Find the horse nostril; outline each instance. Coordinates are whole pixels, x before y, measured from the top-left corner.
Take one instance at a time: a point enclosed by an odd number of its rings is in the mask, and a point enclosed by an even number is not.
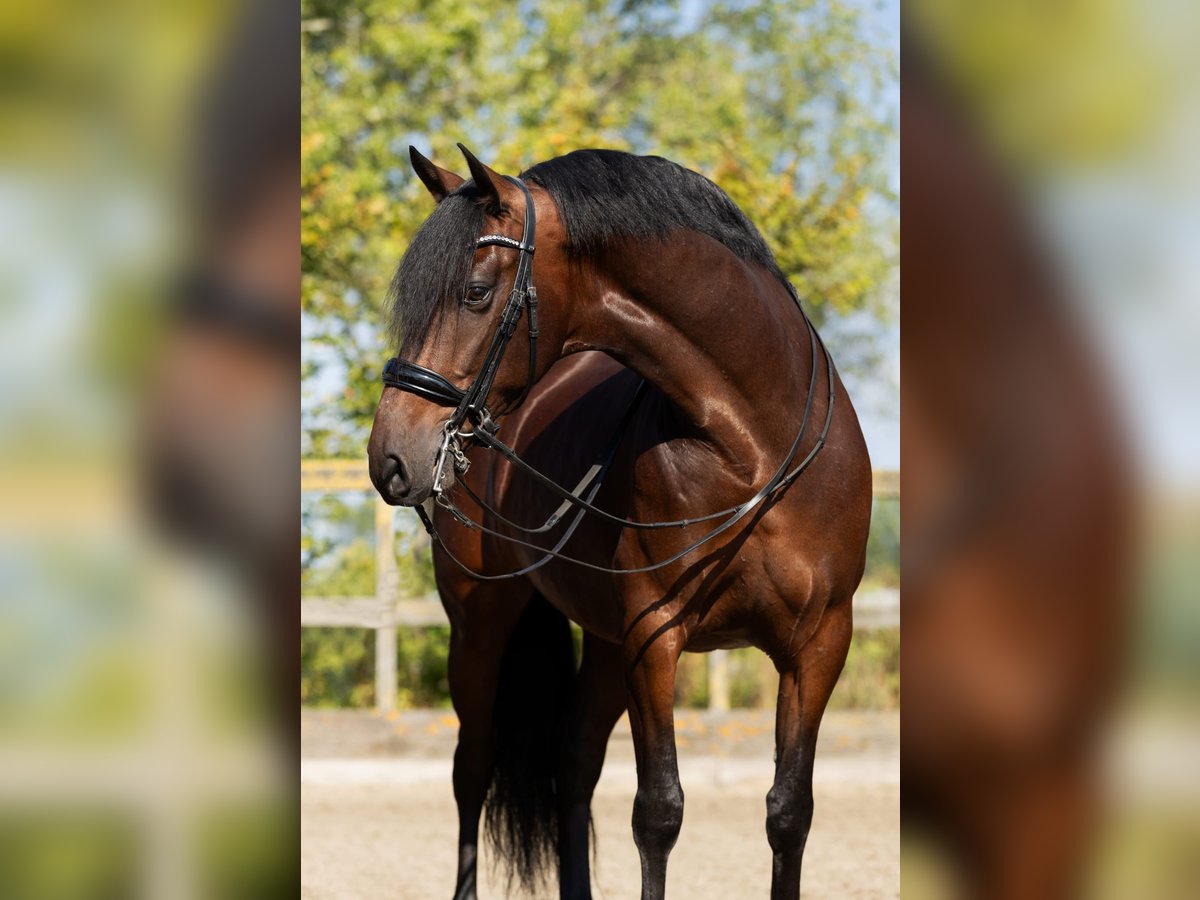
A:
[[[392,469],[391,474],[385,476],[385,485],[389,493],[396,498],[402,498],[408,493],[410,486],[408,474],[403,462],[398,456],[388,454],[387,468]]]

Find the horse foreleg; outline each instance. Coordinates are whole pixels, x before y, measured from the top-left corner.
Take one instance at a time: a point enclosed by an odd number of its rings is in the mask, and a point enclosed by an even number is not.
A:
[[[566,723],[558,776],[560,882],[560,896],[566,900],[583,900],[591,897],[589,855],[590,807],[593,792],[600,776],[611,731],[626,706],[626,692],[622,674],[622,655],[620,646],[608,643],[585,633],[582,661]]]
[[[492,779],[495,748],[492,733],[493,709],[504,650],[523,607],[522,603],[486,604],[478,601],[472,612],[452,623],[448,668],[448,679],[452,701],[460,723],[453,767],[453,787],[459,820],[458,858],[454,900],[474,900],[476,892],[479,826],[482,810]]]
[[[638,787],[634,802],[632,822],[634,837],[641,859],[642,881],[642,900],[663,900],[668,857],[682,827],[684,796],[679,780],[674,733],[673,707],[676,667],[682,648],[673,630],[659,634],[635,634],[627,638],[624,647],[630,721],[637,761]]]
[[[813,815],[812,781],[815,749],[819,725],[827,703],[843,666],[852,636],[852,616],[850,602],[842,602],[827,609],[814,635],[794,657],[775,660],[780,676],[776,721],[776,772],[773,786],[767,796],[766,830],[773,853],[771,900],[797,900],[800,892],[801,862]]]

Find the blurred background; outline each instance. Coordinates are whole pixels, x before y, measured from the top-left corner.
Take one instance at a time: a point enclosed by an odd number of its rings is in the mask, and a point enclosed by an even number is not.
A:
[[[1093,0],[1056,4],[914,0],[903,9],[904,207],[904,544],[903,893],[923,897],[1183,897],[1195,894],[1200,833],[1200,783],[1192,763],[1200,747],[1196,538],[1200,535],[1200,369],[1194,349],[1200,321],[1197,287],[1200,183],[1194,166],[1200,117],[1196,6],[1167,0],[1139,4]]]
[[[296,12],[290,3],[130,2],[6,4],[0,14],[0,427],[0,897],[295,897],[297,885],[294,685],[298,285],[296,186],[298,118]]]

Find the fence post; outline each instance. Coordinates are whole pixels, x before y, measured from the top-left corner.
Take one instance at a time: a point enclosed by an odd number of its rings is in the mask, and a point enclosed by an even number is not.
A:
[[[728,650],[719,649],[707,653],[709,689],[709,709],[721,712],[727,712],[730,708],[730,689],[728,663]]]
[[[396,705],[397,669],[397,645],[394,619],[398,580],[394,544],[394,509],[377,497],[375,511],[376,568],[376,596],[382,603],[383,610],[375,634],[375,684],[376,706],[379,712],[386,714],[394,710]]]
[[[389,713],[395,709],[397,671],[396,656],[397,651],[396,630],[394,625],[381,625],[375,632],[376,672],[375,678],[376,688],[376,706],[380,713]]]

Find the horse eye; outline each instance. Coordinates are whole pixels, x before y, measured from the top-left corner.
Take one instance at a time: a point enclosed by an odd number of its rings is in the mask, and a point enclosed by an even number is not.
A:
[[[486,301],[491,295],[491,287],[484,285],[471,285],[468,289],[465,296],[465,302],[469,305],[479,305]]]

